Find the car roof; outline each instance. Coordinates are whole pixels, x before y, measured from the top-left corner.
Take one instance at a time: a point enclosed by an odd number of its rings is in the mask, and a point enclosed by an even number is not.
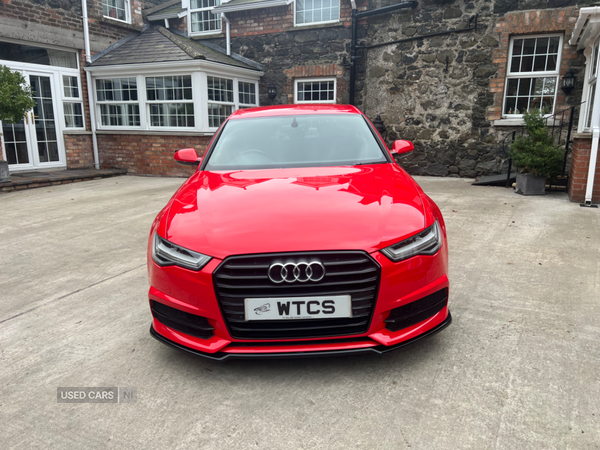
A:
[[[280,105],[260,107],[248,109],[239,109],[232,114],[229,119],[253,118],[262,117],[284,116],[291,115],[320,114],[362,114],[360,110],[352,105],[334,104],[292,104],[288,105]]]

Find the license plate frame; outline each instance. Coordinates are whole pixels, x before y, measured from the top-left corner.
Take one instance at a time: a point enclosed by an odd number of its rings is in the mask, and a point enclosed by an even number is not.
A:
[[[352,302],[351,295],[333,295],[331,296],[278,297],[264,298],[244,298],[244,305],[245,321],[299,320],[331,319],[336,318],[352,318]]]

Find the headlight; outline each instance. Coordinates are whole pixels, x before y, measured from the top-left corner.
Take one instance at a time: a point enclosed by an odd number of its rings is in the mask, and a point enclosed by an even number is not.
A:
[[[206,265],[212,258],[206,255],[189,250],[172,243],[155,233],[153,242],[152,253],[153,260],[160,266],[167,266],[174,265],[197,271]]]
[[[437,220],[433,225],[421,232],[407,239],[381,250],[381,252],[394,262],[398,262],[412,257],[418,255],[433,255],[441,248],[442,238],[440,227]]]

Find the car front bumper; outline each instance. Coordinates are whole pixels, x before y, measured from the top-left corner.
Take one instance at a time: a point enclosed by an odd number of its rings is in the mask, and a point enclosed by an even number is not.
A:
[[[217,361],[224,361],[230,359],[284,359],[315,357],[340,356],[359,354],[372,353],[381,355],[408,345],[437,333],[450,325],[452,321],[452,316],[448,310],[446,318],[439,324],[425,332],[410,339],[391,346],[377,345],[370,346],[370,344],[365,341],[369,346],[362,346],[358,343],[349,342],[345,345],[339,345],[338,349],[336,344],[326,344],[326,349],[322,349],[317,345],[304,344],[277,349],[272,346],[268,352],[253,351],[249,352],[225,352],[219,351],[212,353],[202,352],[168,339],[156,331],[152,324],[150,328],[150,333],[152,337],[165,344],[174,348],[196,355]]]
[[[360,333],[301,338],[257,339],[237,338],[232,335],[219,303],[214,286],[213,275],[223,261],[215,259],[200,271],[195,272],[177,267],[159,267],[149,257],[150,303],[157,302],[193,318],[201,316],[204,326],[212,330],[208,336],[194,335],[184,327],[175,327],[154,311],[154,318],[151,329],[152,335],[160,341],[196,354],[219,360],[230,358],[272,357],[341,354],[367,352],[382,353],[402,346],[441,330],[450,323],[451,318],[448,307],[447,251],[445,247],[434,256],[419,256],[397,263],[392,262],[379,252],[369,254],[380,268],[381,272],[376,300],[367,329]],[[402,319],[392,324],[393,312],[406,309],[410,312],[412,306],[438,295],[436,306],[423,308],[408,321]],[[444,293],[443,302],[439,301],[439,293]]]

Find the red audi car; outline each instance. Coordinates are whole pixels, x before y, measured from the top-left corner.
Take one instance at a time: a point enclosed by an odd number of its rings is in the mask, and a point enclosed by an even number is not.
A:
[[[448,258],[445,226],[439,208],[394,160],[393,155],[413,150],[410,141],[395,141],[390,152],[369,120],[355,107],[344,105],[289,105],[240,110],[232,114],[217,132],[202,159],[191,148],[177,151],[175,161],[199,166],[196,172],[183,184],[153,222],[148,243],[149,300],[153,318],[150,334],[163,343],[217,360],[235,357],[281,357],[369,352],[384,353],[444,329],[452,321],[448,306]]]

